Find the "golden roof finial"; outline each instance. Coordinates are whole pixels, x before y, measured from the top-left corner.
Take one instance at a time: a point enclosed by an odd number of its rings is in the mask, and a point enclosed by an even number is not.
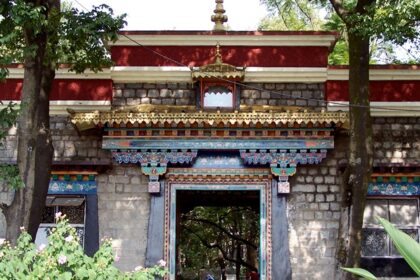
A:
[[[211,20],[215,23],[213,30],[216,31],[226,31],[226,29],[224,25],[224,22],[227,22],[228,18],[225,14],[224,16],[225,11],[223,7],[223,0],[215,0],[216,4],[216,7],[214,11],[215,14],[211,16]]]

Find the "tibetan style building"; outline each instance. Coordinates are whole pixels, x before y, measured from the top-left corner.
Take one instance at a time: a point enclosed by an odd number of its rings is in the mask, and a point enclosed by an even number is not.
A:
[[[322,32],[161,31],[156,32],[124,31],[111,47],[111,53],[115,66],[100,73],[72,74],[65,68],[59,69],[51,92],[50,113],[55,151],[48,198],[38,238],[42,241],[46,236],[45,229],[54,226],[54,212],[64,212],[77,228],[87,253],[94,253],[102,237],[111,237],[120,260],[115,264],[123,270],[130,270],[139,265],[152,265],[162,258],[168,262],[171,280],[177,273],[177,248],[180,213],[198,206],[256,205],[259,217],[258,279],[333,279],[340,214],[340,188],[342,172],[346,166],[348,141],[348,68],[328,66],[328,55],[336,39],[336,33]],[[420,179],[420,68],[416,66],[371,66],[370,85],[375,147],[374,172],[369,189],[362,252],[364,265],[378,275],[411,275],[385,234],[372,217],[377,214],[387,218],[418,240],[420,227],[419,215]],[[3,102],[19,100],[22,86],[23,68],[11,67],[8,82],[0,84],[0,98]],[[0,151],[0,162],[13,164],[16,160],[16,130],[12,129]],[[0,197],[4,202],[11,198],[5,188]],[[0,234],[4,234],[5,222],[1,217]]]

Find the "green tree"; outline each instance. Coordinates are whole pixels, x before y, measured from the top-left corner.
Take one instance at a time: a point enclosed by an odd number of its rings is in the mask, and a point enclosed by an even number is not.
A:
[[[374,38],[378,42],[388,42],[395,45],[402,45],[410,40],[415,45],[419,46],[420,20],[420,2],[413,0],[319,0],[307,2],[322,4],[327,11],[332,9],[336,14],[331,16],[330,27],[345,28],[348,45],[349,75],[349,105],[350,124],[349,133],[350,137],[348,165],[343,176],[342,205],[340,228],[339,245],[337,252],[337,258],[341,266],[354,267],[359,265],[360,257],[361,232],[368,184],[371,178],[373,155],[373,140],[369,101],[369,64],[371,60],[370,48]],[[335,56],[334,60],[339,61],[347,58],[342,54],[340,58]],[[287,2],[286,0],[272,0],[278,3]],[[351,279],[351,275],[347,273],[344,278]],[[340,49],[344,49],[345,45],[339,44]]]
[[[7,227],[6,237],[14,243],[20,231],[20,227],[24,226],[32,237],[35,237],[41,218],[41,214],[47,194],[53,151],[49,120],[49,97],[56,70],[60,63],[67,63],[71,65],[70,70],[80,73],[88,68],[94,71],[99,71],[103,68],[111,65],[110,57],[105,47],[107,41],[115,41],[117,37],[117,31],[125,25],[124,16],[114,17],[112,9],[105,5],[94,7],[91,11],[85,12],[72,8],[65,11],[60,11],[60,0],[6,0],[0,2],[0,64],[3,68],[1,72],[3,78],[7,73],[6,65],[12,62],[22,62],[24,66],[24,77],[21,101],[22,107],[18,122],[18,156],[17,161],[23,187],[15,191],[14,199],[10,205],[0,205],[6,217]]]
[[[385,0],[365,0],[351,1],[329,0],[337,15],[343,20],[347,31],[349,46],[349,104],[350,126],[349,130],[350,138],[348,165],[343,175],[342,204],[339,243],[337,258],[341,266],[352,267],[359,266],[360,258],[362,227],[367,190],[371,177],[373,158],[373,136],[370,110],[369,77],[370,45],[372,36],[397,44],[402,44],[410,40],[418,39],[420,18],[420,3],[412,0],[391,1]],[[353,276],[346,272],[345,278],[350,280]]]
[[[349,46],[346,26],[340,16],[336,13],[328,1],[324,0],[309,1],[305,0],[261,0],[262,4],[266,5],[269,15],[260,21],[259,30],[314,30],[335,31],[339,32],[339,36],[329,57],[329,65],[349,65],[348,47]],[[373,33],[370,39],[370,64],[394,63],[399,64],[415,64],[420,62],[420,51],[419,44],[415,43],[404,46],[394,44],[393,40],[389,40],[385,37]],[[352,1],[343,1],[347,3]]]

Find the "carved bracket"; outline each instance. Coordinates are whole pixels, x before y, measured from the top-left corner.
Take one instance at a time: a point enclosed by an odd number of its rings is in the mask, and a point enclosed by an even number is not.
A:
[[[288,180],[288,176],[293,176],[296,172],[296,166],[299,164],[319,164],[326,156],[327,150],[323,149],[309,149],[311,150],[303,149],[298,150],[292,149],[286,150],[241,150],[240,155],[246,165],[265,165],[269,164],[271,168],[271,173],[279,178],[278,187],[278,193],[290,193],[290,186]]]
[[[143,175],[149,176],[149,183],[148,188],[150,193],[160,193],[160,189],[159,176],[166,173],[168,163],[173,164],[191,164],[193,160],[197,157],[197,150],[140,150],[142,151],[135,150],[133,151],[114,151],[112,154],[114,160],[120,164],[140,164]]]

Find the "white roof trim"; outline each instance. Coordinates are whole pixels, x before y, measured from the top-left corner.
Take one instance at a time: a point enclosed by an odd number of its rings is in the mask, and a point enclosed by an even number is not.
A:
[[[192,82],[191,71],[189,67],[175,67],[171,66],[153,67],[126,67],[118,66],[112,68],[111,74],[113,81],[117,83],[152,82]],[[245,70],[245,77],[244,82],[319,82],[326,82],[327,74],[326,68],[305,67],[247,67]]]
[[[116,83],[121,83],[162,82],[192,82],[190,67],[162,66],[164,67],[150,67],[148,66],[144,67],[128,66],[117,66],[112,68],[111,76],[113,81]]]
[[[107,68],[100,72],[96,73],[89,71],[82,74],[77,74],[73,72],[69,72],[68,68],[61,68],[56,71],[56,79],[112,79],[117,82],[192,82],[191,77],[190,68],[186,67],[168,66],[115,66],[117,67]],[[348,69],[329,69],[322,67],[246,67],[245,82],[324,82],[328,80],[349,80]],[[370,72],[370,81],[420,80],[420,70],[406,69],[372,69]],[[24,72],[24,68],[9,68],[9,79],[23,79]]]
[[[89,112],[97,110],[111,110],[111,101],[107,100],[94,101],[80,100],[67,100],[65,101],[50,101],[50,115],[68,115],[67,109],[71,109],[79,112],[82,111]],[[10,100],[2,100],[3,105],[0,104],[0,109],[4,108],[11,102],[18,105],[22,101]]]
[[[325,82],[327,78],[327,73],[326,68],[318,67],[320,68],[314,67],[247,67],[245,74],[245,82],[273,82],[271,83],[280,82],[304,82],[308,83],[313,82]]]
[[[420,102],[371,102],[371,116],[378,117],[391,117],[395,116],[395,117],[399,116],[404,117],[420,117]],[[327,104],[327,111],[349,111],[349,106],[348,108],[349,102],[347,101],[328,101]]]
[[[118,46],[137,46],[141,45],[146,46],[214,46],[218,43],[222,46],[321,46],[330,47],[335,39],[335,35],[262,35],[258,36],[254,35],[198,35],[194,34],[188,35],[162,35],[156,34],[150,35],[136,35],[126,35],[131,39],[129,39],[123,35],[119,35],[119,39],[114,43],[109,43],[109,45]]]
[[[420,80],[420,70],[406,69],[369,69],[370,80],[373,81],[378,80],[376,81],[408,80]],[[327,69],[328,76],[328,80],[349,80],[349,69]]]

